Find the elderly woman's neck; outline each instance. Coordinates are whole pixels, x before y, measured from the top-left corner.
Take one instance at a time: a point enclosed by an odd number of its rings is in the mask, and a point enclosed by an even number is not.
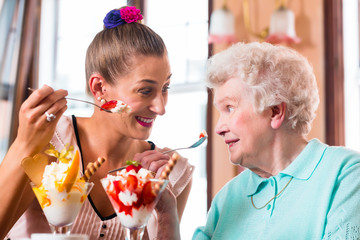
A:
[[[308,142],[303,136],[295,135],[286,135],[288,136],[276,139],[273,144],[271,153],[267,153],[269,154],[264,165],[261,169],[250,169],[255,173],[264,178],[269,178],[269,177],[277,175],[291,164],[302,151],[306,146]]]

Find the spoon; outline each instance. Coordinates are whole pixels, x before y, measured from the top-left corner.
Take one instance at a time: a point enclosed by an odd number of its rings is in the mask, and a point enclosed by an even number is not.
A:
[[[69,97],[65,97],[65,99],[76,101],[82,102],[85,103],[90,104],[99,108],[106,112],[113,113],[110,110],[102,108],[102,107],[94,103],[87,101],[73,98]],[[32,92],[36,90],[35,89],[29,88],[27,89]]]
[[[163,152],[162,153],[164,154],[169,153],[175,151],[187,149],[195,148],[201,145],[207,138],[207,136],[203,136],[197,140],[195,143],[188,147],[185,147],[173,149]],[[122,166],[122,167],[108,171],[108,173],[112,173],[126,168],[128,166]]]
[[[201,145],[207,138],[207,136],[202,136],[204,137],[199,138],[199,140],[190,146],[189,147],[185,147],[173,149],[163,152],[163,154],[169,153],[175,151],[187,149],[195,148]]]

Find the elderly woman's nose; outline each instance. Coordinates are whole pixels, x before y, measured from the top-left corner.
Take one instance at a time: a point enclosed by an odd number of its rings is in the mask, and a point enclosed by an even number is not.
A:
[[[219,120],[216,125],[215,130],[215,131],[218,135],[223,136],[229,131],[227,125]]]

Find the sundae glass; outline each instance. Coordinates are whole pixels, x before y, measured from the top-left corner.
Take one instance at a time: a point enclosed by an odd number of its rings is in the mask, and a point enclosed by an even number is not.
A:
[[[34,183],[30,183],[38,201],[39,201],[41,207],[47,220],[52,232],[56,234],[57,233],[63,233],[70,234],[71,227],[73,224],[81,208],[89,193],[93,186],[93,183],[87,182],[83,182],[79,181],[73,184],[64,184],[60,181],[56,181],[49,184],[43,184],[37,187]],[[70,189],[69,192],[65,189]]]
[[[150,217],[161,194],[165,188],[169,180],[161,179],[155,179],[152,173],[138,164],[133,162],[125,168],[113,175],[108,174],[106,178],[101,179],[101,182],[120,221],[122,226],[122,236],[124,236],[126,240],[141,240],[143,236],[145,228]]]
[[[60,152],[62,153],[57,152],[52,145],[51,148],[45,152],[57,158],[58,161],[48,164],[48,159],[46,155],[42,154],[37,154],[33,157],[27,157],[22,160],[22,166],[25,172],[31,180],[30,184],[35,195],[41,207],[53,233],[64,233],[69,234],[72,226],[82,206],[93,186],[93,183],[88,182],[90,177],[106,159],[100,158],[95,163],[89,163],[83,176],[80,176],[80,159],[79,152],[72,153],[73,148],[65,149]]]

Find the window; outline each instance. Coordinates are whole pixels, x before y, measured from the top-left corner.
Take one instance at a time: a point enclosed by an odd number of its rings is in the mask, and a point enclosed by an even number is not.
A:
[[[170,61],[173,73],[168,105],[166,114],[158,119],[150,139],[160,146],[164,146],[172,148],[188,146],[195,142],[200,132],[205,129],[206,117],[207,92],[201,81],[205,78],[205,65],[208,54],[208,46],[207,42],[208,32],[208,0],[202,0],[195,1],[185,0],[181,1],[171,0],[149,0],[145,2],[146,15],[145,16],[146,24],[156,31],[163,38],[168,49]],[[183,239],[191,239],[196,226],[206,221],[207,203],[206,155],[205,144],[197,149],[183,151],[179,153],[188,158],[189,162],[195,166],[193,182],[192,188],[186,208],[180,225],[181,235]]]
[[[8,1],[0,1],[0,79],[0,114],[2,117],[0,123],[0,164],[8,150],[9,146],[12,116],[12,113],[14,105],[14,93],[16,81],[16,74],[20,51],[20,43],[22,26],[22,22],[24,15],[24,9],[25,1]]]
[[[160,35],[164,40],[168,50],[173,75],[169,93],[169,100],[165,115],[157,118],[155,126],[149,139],[160,147],[168,147],[172,148],[188,146],[197,140],[201,131],[205,129],[206,118],[207,91],[202,83],[208,52],[207,36],[208,32],[208,0],[200,0],[196,1],[157,0],[144,2],[145,9],[144,13],[145,23]],[[126,1],[112,0],[105,1],[89,0],[66,1],[62,0],[48,0],[43,2],[42,19],[46,19],[42,23],[41,49],[40,56],[40,86],[45,83],[57,89],[61,88],[69,90],[69,96],[91,101],[85,93],[85,75],[84,66],[86,49],[96,33],[102,29],[103,25],[102,21],[107,12],[111,9],[126,5]],[[205,222],[207,207],[206,157],[205,144],[198,148],[180,152],[195,168],[192,189],[180,226],[182,239],[190,239],[196,226]],[[93,107],[76,102],[68,101],[69,107],[65,115],[88,116],[92,115]],[[82,10],[84,5],[86,5],[86,11]]]
[[[345,143],[347,147],[360,151],[360,80],[359,41],[360,43],[359,34],[359,18],[360,20],[359,11],[358,0],[350,0],[348,1],[343,1],[343,22],[344,44],[344,69],[345,113]]]

